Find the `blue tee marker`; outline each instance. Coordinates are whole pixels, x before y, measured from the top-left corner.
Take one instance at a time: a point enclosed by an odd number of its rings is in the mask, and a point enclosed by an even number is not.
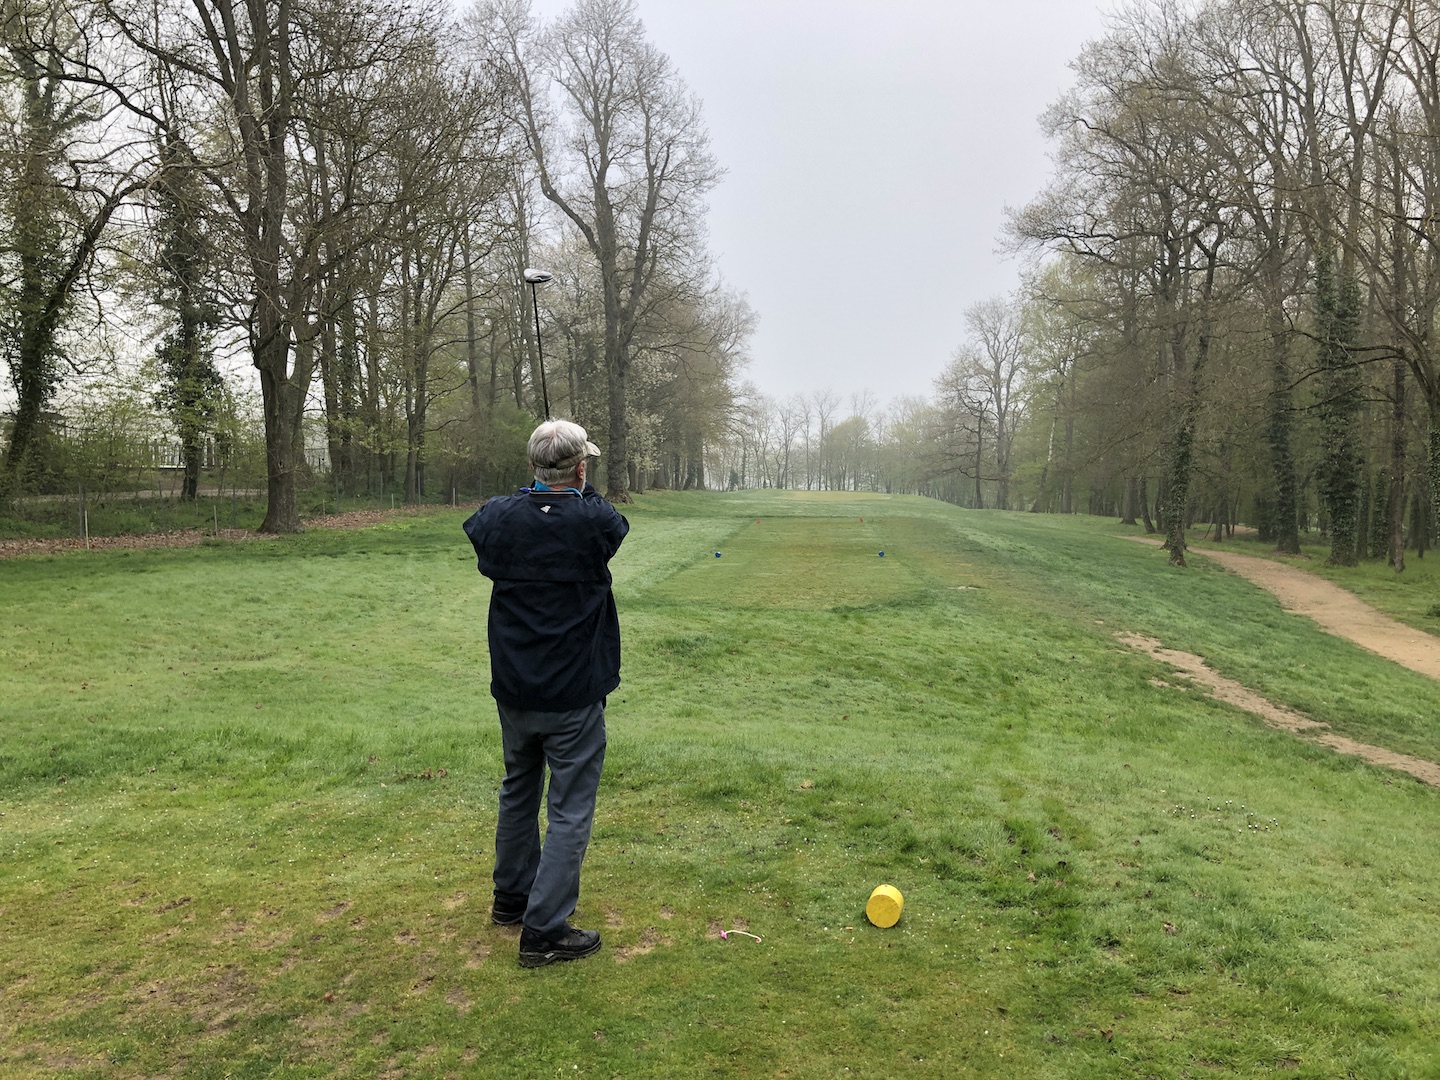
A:
[[[718,551],[717,550],[714,554],[717,559],[721,558],[722,557],[722,553]]]
[[[878,552],[878,557],[883,558],[885,557],[885,552],[882,550]]]

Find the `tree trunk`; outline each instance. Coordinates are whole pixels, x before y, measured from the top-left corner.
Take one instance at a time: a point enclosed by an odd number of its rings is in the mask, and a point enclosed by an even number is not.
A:
[[[1429,402],[1430,408],[1428,442],[1428,469],[1430,494],[1431,520],[1440,515],[1440,387]]]
[[[1185,532],[1188,491],[1193,465],[1193,446],[1198,404],[1187,392],[1187,399],[1179,403],[1175,426],[1172,430],[1171,451],[1168,473],[1167,495],[1164,510],[1166,538],[1165,546],[1169,553],[1169,564],[1175,566],[1185,566],[1186,537]]]
[[[383,495],[384,475],[380,401],[381,378],[380,374],[381,336],[378,289],[371,288],[367,304],[366,329],[366,381],[363,411],[364,429],[367,434],[366,460],[367,489],[374,491],[374,472],[378,466],[380,470],[380,487]]]
[[[328,309],[332,284],[327,282],[321,292],[321,317],[319,360],[326,425],[327,450],[333,479],[338,482],[344,473],[344,449],[340,386],[340,361],[335,321]]]
[[[292,533],[301,531],[297,505],[295,426],[294,418],[303,405],[304,394],[297,394],[293,383],[283,374],[289,349],[288,338],[274,340],[265,351],[257,350],[256,358],[261,387],[266,449],[267,483],[267,510],[259,531],[263,533]],[[272,356],[276,351],[282,353],[278,362]]]
[[[475,414],[479,414],[482,407],[482,398],[480,388],[479,350],[475,293],[469,227],[467,223],[462,232],[463,279],[465,294],[466,357],[472,409]]]
[[[1417,557],[1423,560],[1424,554],[1429,546],[1429,538],[1428,531],[1429,517],[1427,499],[1428,485],[1424,485],[1414,492],[1411,508],[1411,539],[1414,545]]]
[[[203,464],[204,434],[202,415],[207,387],[201,388],[201,330],[192,305],[181,303],[179,337],[176,344],[181,351],[184,376],[177,381],[178,429],[183,467],[182,500],[193,502],[198,499],[198,485]]]
[[[974,466],[974,508],[979,510],[984,508],[982,484],[983,452],[983,439],[981,429],[981,422],[977,420],[975,461]]]
[[[27,335],[20,342],[13,377],[18,397],[15,415],[6,452],[4,472],[0,477],[0,499],[6,498],[20,489],[23,483],[44,403],[50,394],[43,375],[44,365],[43,353],[37,353],[32,339]]]
[[[497,400],[498,378],[498,365],[496,327],[493,322],[488,337],[489,367],[489,383],[486,398],[486,405],[487,413],[493,413]]]
[[[609,421],[609,438],[606,453],[607,499],[613,503],[629,503],[633,501],[630,492],[631,487],[637,486],[638,476],[632,479],[629,473],[631,464],[628,447],[627,378],[628,359],[622,355],[613,358],[607,365]],[[607,348],[607,360],[612,351]]]
[[[1321,492],[1329,519],[1331,552],[1326,565],[1356,566],[1360,503],[1360,454],[1356,420],[1360,405],[1360,382],[1353,358],[1353,347],[1359,319],[1359,287],[1351,277],[1341,274],[1338,280],[1331,256],[1324,253],[1316,259],[1316,299],[1322,398],[1319,408],[1325,450],[1321,473]]]
[[[359,446],[356,439],[362,381],[360,373],[360,346],[355,307],[356,303],[353,287],[348,284],[337,315],[339,325],[339,339],[337,347],[339,414],[341,425],[341,460],[339,464],[343,492],[351,496],[356,492],[360,461]]]
[[[1189,487],[1193,471],[1193,448],[1199,410],[1199,378],[1208,353],[1208,332],[1201,332],[1193,362],[1187,357],[1187,332],[1183,325],[1176,325],[1170,332],[1171,375],[1176,388],[1169,442],[1170,452],[1164,492],[1164,515],[1165,545],[1171,566],[1185,567],[1186,533],[1189,505]]]
[[[1388,561],[1397,574],[1405,572],[1404,520],[1406,475],[1406,443],[1405,434],[1407,365],[1403,359],[1397,359],[1392,366],[1392,392],[1390,482],[1387,500],[1388,506],[1387,539]]]
[[[1298,497],[1295,465],[1291,444],[1291,434],[1293,426],[1293,393],[1289,359],[1289,339],[1283,309],[1272,307],[1269,332],[1271,355],[1271,392],[1268,399],[1266,433],[1270,451],[1272,479],[1274,490],[1273,526],[1276,551],[1297,556],[1300,551],[1298,523]]]

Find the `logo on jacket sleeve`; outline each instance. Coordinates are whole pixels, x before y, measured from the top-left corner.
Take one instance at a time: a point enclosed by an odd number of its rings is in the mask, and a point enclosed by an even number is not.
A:
[[[540,508],[542,512],[548,514],[551,509],[551,505],[545,505]]]

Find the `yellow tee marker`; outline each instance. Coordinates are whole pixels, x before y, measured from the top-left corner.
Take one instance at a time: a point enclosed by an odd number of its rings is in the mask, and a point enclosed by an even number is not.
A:
[[[891,928],[899,921],[903,910],[904,899],[899,890],[888,884],[881,884],[874,889],[867,903],[865,911],[867,919],[878,928]]]

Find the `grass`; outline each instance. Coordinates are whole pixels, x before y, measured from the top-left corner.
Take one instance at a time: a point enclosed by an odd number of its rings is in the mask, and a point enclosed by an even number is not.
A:
[[[1198,692],[1153,687],[1162,667],[1114,642],[1127,629],[1203,655],[1221,672],[1365,740],[1440,759],[1438,686],[1321,632],[1239,578],[1200,564],[1181,572],[1104,522],[963,511],[908,497],[657,494],[626,510],[634,528],[614,566],[626,644],[625,683],[609,703],[610,748],[578,920],[605,933],[599,957],[535,973],[517,968],[515,934],[488,925],[489,855],[500,756],[483,646],[486,594],[453,511],[257,544],[25,558],[0,567],[0,1073],[84,1076],[844,1076],[1424,1076],[1439,1073],[1440,873],[1424,841],[1440,824],[1440,792],[1271,730]],[[900,926],[881,932],[862,919],[869,889],[888,880],[907,897]],[[764,938],[718,940],[716,929],[735,925]]]
[[[55,539],[82,537],[87,526],[91,537],[133,535],[189,530],[258,529],[267,508],[262,488],[202,495],[193,501],[157,496],[154,489],[131,492],[86,494],[83,504],[86,518],[80,517],[81,502],[74,491],[61,495],[21,497],[13,501],[0,516],[0,540]],[[305,517],[362,509],[395,508],[402,500],[394,491],[382,497],[339,495],[321,485],[301,490],[297,495],[298,512]]]

